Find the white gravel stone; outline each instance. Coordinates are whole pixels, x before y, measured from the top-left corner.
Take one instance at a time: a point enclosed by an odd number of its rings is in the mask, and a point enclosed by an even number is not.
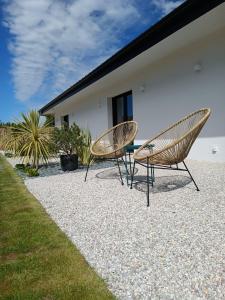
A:
[[[225,164],[192,161],[188,161],[188,165],[200,188],[200,192],[196,191],[186,172],[168,171],[156,171],[156,178],[155,187],[150,190],[150,207],[146,207],[146,186],[140,183],[135,185],[133,190],[120,184],[116,168],[111,165],[100,164],[89,172],[87,182],[84,182],[84,169],[63,174],[58,165],[41,171],[41,177],[24,180],[28,188],[41,203],[48,213],[78,248],[92,267],[105,279],[110,290],[120,299],[225,299]],[[138,177],[144,174],[145,170],[138,167]]]

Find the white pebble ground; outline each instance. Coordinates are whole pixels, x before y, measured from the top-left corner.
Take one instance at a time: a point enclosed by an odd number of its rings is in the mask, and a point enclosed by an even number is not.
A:
[[[106,282],[110,290],[120,299],[225,299],[225,164],[189,161],[188,165],[201,190],[197,192],[187,173],[166,171],[156,171],[156,180],[155,185],[150,194],[150,207],[146,207],[146,188],[144,184],[136,184],[132,191],[126,185],[122,186],[119,181],[116,168],[108,167],[102,165],[89,171],[87,183],[84,182],[84,170],[47,176],[25,180],[26,186],[41,203],[51,217],[79,249],[89,263]],[[137,175],[144,174],[140,166]]]

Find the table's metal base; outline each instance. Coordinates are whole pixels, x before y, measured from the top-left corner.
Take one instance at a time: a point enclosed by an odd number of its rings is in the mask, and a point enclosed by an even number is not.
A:
[[[126,178],[127,180],[127,186],[131,186],[131,183],[129,185],[129,180],[130,178],[130,182],[132,181],[132,177],[134,173],[135,169],[135,163],[132,171],[132,166],[131,153],[135,152],[133,151],[138,149],[143,145],[129,145],[125,147],[125,163],[127,174]],[[155,181],[154,170],[154,168],[151,168],[151,175],[149,179],[153,187],[153,182]],[[154,147],[154,145],[149,145],[149,149],[150,148]],[[127,158],[128,155],[128,160]],[[129,164],[129,169],[128,167]]]

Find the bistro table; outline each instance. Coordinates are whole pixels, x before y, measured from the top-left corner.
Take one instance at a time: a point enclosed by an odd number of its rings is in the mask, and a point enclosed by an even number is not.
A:
[[[125,152],[125,162],[126,172],[127,184],[129,187],[129,175],[130,177],[132,173],[132,169],[131,165],[132,163],[131,158],[131,154],[135,152],[133,151],[138,149],[143,145],[135,144],[130,144],[132,145],[128,145],[124,148]],[[154,165],[152,168],[151,178],[152,183],[153,183],[155,179],[154,174]],[[149,148],[155,147],[153,146],[155,145],[152,144],[148,145],[148,147]],[[129,165],[129,169],[128,171],[128,167]],[[128,160],[127,158],[128,155]]]

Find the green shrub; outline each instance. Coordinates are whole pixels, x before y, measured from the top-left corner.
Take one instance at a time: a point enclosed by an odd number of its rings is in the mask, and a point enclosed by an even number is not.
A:
[[[79,150],[79,148],[82,142],[81,131],[78,125],[74,123],[71,127],[67,128],[68,127],[63,126],[60,128],[56,128],[54,129],[52,150],[56,153],[61,152],[62,152],[67,155],[78,154]]]
[[[54,130],[52,148],[52,152],[57,153],[61,152],[66,155],[77,154],[79,158],[80,163],[83,165],[87,165],[89,161],[90,155],[90,149],[92,140],[90,131],[87,129],[81,129],[75,122],[70,128],[63,126],[60,128],[55,128]]]

